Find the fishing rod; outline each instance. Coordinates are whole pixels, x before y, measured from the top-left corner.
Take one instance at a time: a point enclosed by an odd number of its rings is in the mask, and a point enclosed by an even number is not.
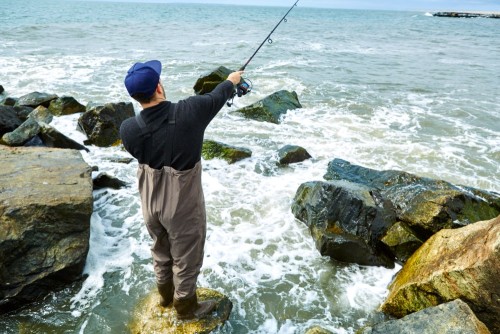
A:
[[[262,42],[253,54],[239,70],[240,71],[244,71],[249,63],[250,63],[265,43],[266,41],[270,44],[274,43],[271,37],[271,36],[282,22],[287,22],[286,18],[291,11],[296,7],[299,0],[297,0],[272,30]],[[251,91],[251,86],[246,81],[242,79],[242,80],[237,86],[230,99],[232,102],[227,101],[227,105],[232,106],[235,95],[239,97],[245,95]]]

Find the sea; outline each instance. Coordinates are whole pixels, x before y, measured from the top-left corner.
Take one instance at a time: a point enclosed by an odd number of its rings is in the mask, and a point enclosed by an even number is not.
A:
[[[45,0],[0,0],[0,83],[6,91],[2,96],[18,97],[35,91],[75,97],[80,103],[132,102],[123,83],[127,71],[134,62],[156,59],[163,63],[162,80],[169,100],[176,101],[192,95],[195,80],[222,65],[236,70],[245,63],[261,43],[265,43],[247,67],[244,77],[252,83],[252,92],[235,100],[233,106],[223,108],[206,130],[205,138],[252,150],[252,157],[230,165],[219,159],[202,161],[208,225],[204,262],[198,285],[220,291],[232,301],[233,309],[227,323],[213,333],[303,333],[315,325],[337,334],[352,334],[361,327],[385,319],[378,309],[388,292],[387,287],[401,266],[391,269],[340,263],[320,255],[306,225],[293,217],[290,206],[301,183],[323,179],[329,161],[338,158],[373,169],[402,171],[500,193],[500,20],[481,18],[466,19],[434,17],[428,12],[356,10],[309,8],[307,1],[300,1],[266,42],[266,37],[287,11],[286,7],[235,5],[184,4]],[[136,306],[155,286],[150,251],[150,239],[142,220],[136,180],[137,162],[119,162],[130,155],[120,147],[102,148],[89,145],[90,152],[81,152],[86,163],[127,182],[130,186],[119,190],[105,189],[94,191],[94,208],[91,220],[90,248],[84,271],[85,279],[11,314],[0,316],[0,333],[127,333]],[[248,120],[236,111],[280,90],[296,91],[303,108],[288,111],[278,124]],[[284,168],[277,165],[277,151],[285,145],[302,145],[313,158]],[[51,124],[68,136],[82,143],[87,137],[77,129],[78,115],[56,117]]]

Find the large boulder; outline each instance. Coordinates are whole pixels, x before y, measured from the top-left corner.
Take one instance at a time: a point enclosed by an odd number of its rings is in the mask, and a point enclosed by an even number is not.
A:
[[[414,231],[417,237],[424,240],[444,228],[454,228],[464,226],[482,220],[494,218],[500,214],[500,195],[464,186],[457,186],[445,181],[421,177],[406,172],[391,170],[379,171],[355,165],[340,159],[335,159],[329,163],[328,170],[325,179],[330,180],[345,180],[365,185],[380,191],[382,195],[393,203],[399,220],[406,223],[408,227]]]
[[[282,90],[272,94],[257,102],[249,106],[237,110],[237,112],[242,113],[247,118],[259,121],[264,121],[279,124],[283,115],[289,110],[293,110],[299,108],[303,108],[299,101],[296,92],[293,92]]]
[[[415,234],[405,223],[398,221],[387,230],[381,241],[391,252],[396,258],[399,263],[404,263],[424,242],[419,238]]]
[[[216,158],[222,159],[226,161],[231,164],[246,158],[251,157],[252,153],[251,150],[244,148],[229,145],[219,142],[211,140],[204,140],[202,148],[202,157],[207,160],[210,160]]]
[[[90,220],[93,206],[91,172],[90,168],[85,162],[78,151],[41,148],[0,148],[0,159],[2,166],[0,173],[0,313],[7,312],[65,286],[65,284],[81,277],[89,247]]]
[[[87,108],[87,111],[81,115],[78,121],[79,126],[84,130],[88,137],[84,144],[91,144],[102,147],[106,147],[119,144],[120,140],[119,131],[121,123],[126,119],[135,115],[134,109],[132,103],[119,102],[121,103],[108,103],[103,105]]]
[[[303,183],[297,191],[292,206],[292,211],[295,217],[303,222],[309,227],[312,236],[320,253],[342,262],[357,263],[361,265],[373,265],[390,267],[394,266],[393,260],[382,251],[380,240],[386,231],[395,221],[394,210],[390,202],[383,200],[379,193],[365,186],[343,181],[326,182],[315,181]]]
[[[22,96],[17,100],[16,105],[17,106],[28,106],[34,108],[38,107],[38,106],[42,105],[47,108],[48,107],[49,107],[51,101],[58,98],[58,96],[54,94],[43,93],[37,92],[33,92]]]
[[[223,66],[221,66],[216,69],[202,76],[198,79],[193,88],[196,95],[202,95],[211,92],[217,85],[226,80],[229,75],[233,71]]]
[[[493,333],[500,333],[500,286],[499,282],[500,272],[500,216],[494,219],[475,223],[459,229],[444,229],[437,233],[425,242],[408,260],[389,287],[389,295],[381,307],[382,311],[397,317],[402,317],[410,313],[445,302],[460,298],[468,304],[480,320],[485,323]]]
[[[13,107],[0,105],[0,138],[5,134],[13,131],[23,123],[23,122],[18,116],[16,111]]]
[[[216,300],[217,304],[215,311],[208,316],[200,320],[184,321],[178,321],[176,312],[172,306],[164,308],[159,305],[159,295],[155,288],[138,306],[135,311],[133,319],[130,325],[131,333],[137,334],[144,333],[172,333],[195,334],[207,334],[222,326],[229,317],[232,307],[232,303],[227,297],[216,291],[203,288],[197,288],[197,296],[199,301],[210,299]]]
[[[430,307],[406,316],[401,319],[384,322],[371,327],[364,328],[356,333],[359,334],[398,334],[402,333],[411,334],[456,334],[460,333],[475,334],[490,334],[490,332],[483,322],[477,319],[477,318],[468,305],[459,299],[433,307]]]
[[[45,107],[41,105],[42,106],[39,106],[31,112],[27,117],[33,119],[38,122],[42,122],[48,124],[52,122],[53,118],[53,114]]]
[[[78,113],[82,113],[86,111],[85,106],[79,103],[75,98],[68,96],[62,96],[50,102],[49,109],[53,115],[59,116],[62,115],[68,115]]]

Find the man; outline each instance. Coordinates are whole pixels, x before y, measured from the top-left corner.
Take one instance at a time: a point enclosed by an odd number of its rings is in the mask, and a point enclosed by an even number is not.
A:
[[[196,295],[196,283],[202,264],[206,230],[206,218],[204,197],[201,182],[201,153],[205,129],[231,96],[235,86],[241,79],[241,71],[231,73],[226,81],[222,82],[210,93],[200,96],[193,96],[175,103],[168,101],[160,79],[161,71],[161,63],[156,60],[134,64],[128,72],[124,82],[130,96],[139,102],[143,109],[138,116],[127,119],[121,124],[120,133],[124,147],[139,163],[137,176],[144,220],[153,241],[151,250],[161,305],[165,307],[173,304],[179,319],[201,318],[211,313],[215,307],[215,300],[198,302]]]

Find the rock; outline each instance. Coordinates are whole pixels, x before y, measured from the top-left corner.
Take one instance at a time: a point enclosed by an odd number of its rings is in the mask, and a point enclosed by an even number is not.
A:
[[[318,326],[314,326],[314,327],[308,329],[305,334],[333,334],[332,332]]]
[[[500,216],[492,220],[479,222],[457,229],[445,229],[438,232],[425,242],[408,260],[389,287],[389,295],[381,307],[382,311],[397,317],[401,317],[413,312],[459,298],[465,301],[471,308],[480,320],[494,333],[500,333],[500,285],[498,281],[500,274]]]
[[[42,122],[48,124],[53,121],[53,116],[51,112],[46,108],[43,106],[39,106],[31,112],[27,117],[33,119],[38,122]]]
[[[278,150],[279,163],[283,165],[287,165],[289,164],[301,162],[311,158],[310,154],[303,148],[299,146],[293,145],[287,145]]]
[[[15,110],[18,116],[22,121],[26,121],[31,113],[36,109],[26,106],[14,106],[14,110]]]
[[[9,106],[13,106],[17,103],[18,99],[16,98],[11,97],[7,97],[2,101],[1,105]]]
[[[5,91],[3,86],[1,84],[0,87],[0,94],[3,94],[4,92]]]
[[[490,334],[488,328],[480,321],[477,318],[468,305],[459,299],[410,314],[401,319],[388,321],[362,330],[357,333],[362,334],[398,334],[402,333],[411,334],[456,334],[460,333],[475,334]]]
[[[297,191],[292,206],[292,211],[295,217],[305,223],[309,228],[317,248],[323,256],[327,255],[336,260],[351,263],[357,263],[361,265],[370,265],[390,267],[394,266],[393,260],[380,249],[380,240],[387,230],[395,221],[394,210],[390,202],[382,200],[380,194],[365,186],[344,181],[323,182],[317,181],[303,183]]]
[[[210,92],[220,83],[226,80],[230,73],[234,72],[224,66],[220,66],[220,67],[213,71],[199,78],[195,84],[193,88],[196,95],[202,95]]]
[[[387,246],[387,247],[400,263],[404,263],[423,243],[405,223],[398,221],[392,226],[388,230],[385,235],[381,240],[382,243]]]
[[[119,129],[122,122],[127,118],[135,116],[134,109],[132,103],[119,102],[121,103],[108,103],[102,106],[93,107],[91,108],[81,115],[78,121],[79,126],[82,128],[89,138],[84,144],[91,144],[102,147],[106,147],[119,144],[120,142]]]
[[[177,320],[176,312],[172,306],[166,308],[159,306],[159,295],[156,289],[149,294],[136,308],[130,328],[132,334],[147,333],[169,333],[198,334],[207,334],[222,326],[229,317],[232,308],[232,304],[230,300],[219,292],[212,290],[198,287],[197,292],[198,300],[201,301],[209,299],[213,299],[217,301],[216,310],[209,316],[200,320],[184,321]]]
[[[335,159],[329,163],[328,171],[324,179],[331,180],[345,180],[366,185],[380,191],[383,197],[391,201],[395,206],[398,219],[408,225],[420,239],[425,240],[435,233],[444,228],[455,228],[479,221],[494,218],[500,214],[500,195],[464,186],[457,186],[445,181],[421,177],[405,172],[392,170],[384,171],[379,171],[355,165],[340,159]]]
[[[23,123],[21,119],[18,116],[16,112],[13,107],[9,106],[0,106],[0,138],[5,134],[13,131]]]
[[[433,14],[433,16],[442,17],[447,17],[468,18],[474,18],[478,17],[491,18],[500,18],[500,13],[496,12],[437,12]]]
[[[56,99],[58,96],[54,94],[41,93],[37,92],[32,92],[19,98],[16,104],[16,106],[28,106],[34,108],[38,107],[38,106],[42,105],[47,108],[52,100]]]
[[[242,113],[247,118],[259,121],[265,121],[277,124],[279,124],[282,116],[289,110],[297,109],[302,107],[298,99],[296,92],[290,92],[285,90],[281,90],[272,94],[257,102],[249,106],[237,110],[236,112]]]
[[[231,164],[246,158],[251,157],[252,153],[249,149],[232,146],[222,143],[216,141],[208,140],[204,140],[202,148],[202,155],[204,159],[209,160],[216,158],[219,158],[224,160]]]
[[[58,131],[54,128],[47,124],[42,122],[39,122],[40,127],[40,131],[39,135],[44,144],[48,147],[59,148],[72,149],[90,151],[86,147],[77,142],[70,138],[69,138]]]
[[[81,277],[89,246],[90,221],[93,205],[91,175],[90,169],[78,151],[29,147],[31,148],[0,148],[0,160],[3,164],[0,173],[0,313],[8,312],[24,304],[42,297],[49,292],[63,287],[68,283]]]
[[[100,173],[100,174],[96,176],[93,180],[93,186],[94,190],[105,188],[120,189],[127,186],[126,182],[123,181],[106,173]]]
[[[17,128],[13,131],[3,135],[0,140],[0,144],[16,147],[14,146],[22,146],[25,144],[40,132],[40,127],[38,123],[33,119],[29,119],[24,122]]]
[[[78,113],[82,113],[86,111],[86,107],[78,102],[77,100],[72,97],[68,96],[62,96],[50,102],[49,109],[51,113],[57,116],[64,115],[68,115]]]

